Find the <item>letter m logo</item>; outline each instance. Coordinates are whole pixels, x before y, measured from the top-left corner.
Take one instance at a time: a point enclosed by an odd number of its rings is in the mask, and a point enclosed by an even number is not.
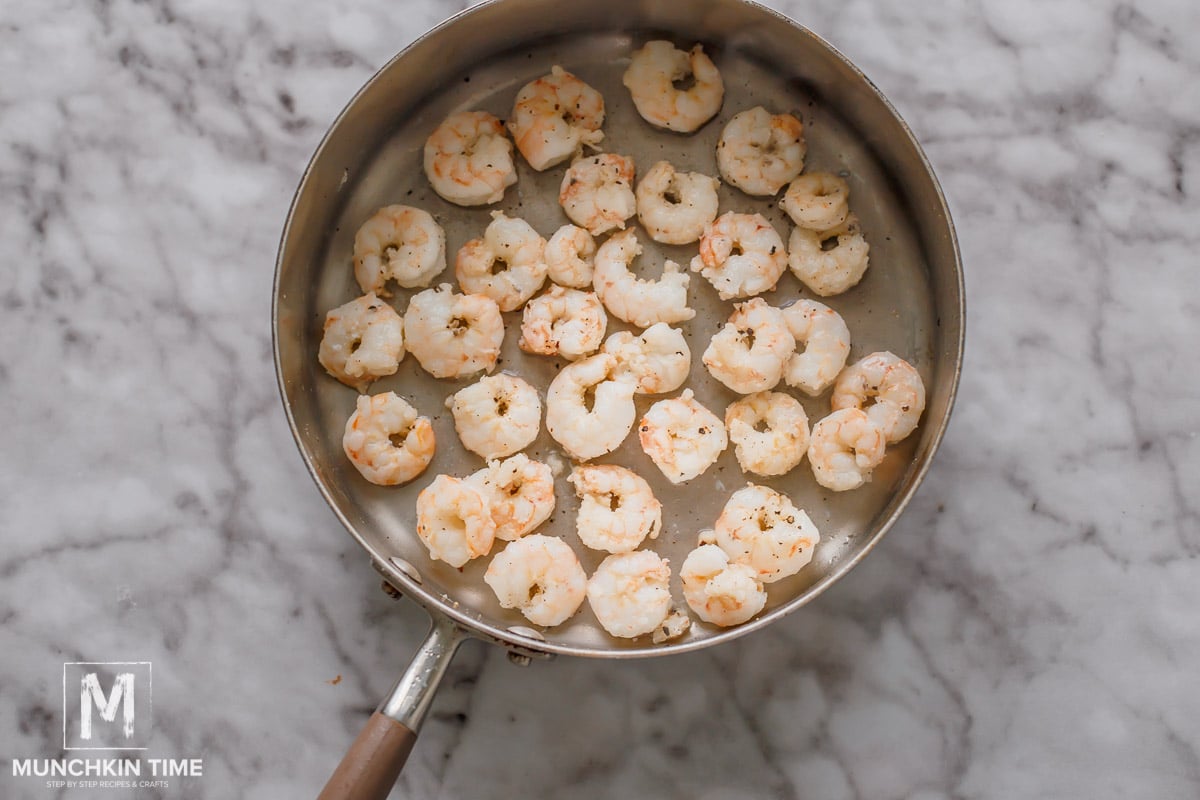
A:
[[[64,664],[63,683],[64,749],[82,749],[110,750],[115,749],[145,750],[148,740],[150,718],[151,666],[149,662],[69,662]],[[70,701],[78,697],[77,704]]]

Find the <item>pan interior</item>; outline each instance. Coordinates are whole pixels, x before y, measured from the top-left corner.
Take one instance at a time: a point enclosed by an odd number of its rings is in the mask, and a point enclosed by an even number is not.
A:
[[[856,491],[835,494],[817,486],[806,461],[781,479],[754,478],[741,473],[731,446],[704,476],[674,487],[640,450],[635,430],[618,450],[596,462],[626,465],[648,479],[665,509],[660,537],[643,544],[671,560],[673,594],[684,609],[677,571],[701,531],[712,526],[729,494],[751,479],[787,494],[810,515],[822,534],[813,561],[797,575],[770,585],[765,619],[813,594],[876,538],[914,486],[948,411],[948,393],[934,388],[952,380],[938,362],[951,343],[941,328],[925,233],[914,218],[912,193],[872,143],[881,134],[850,122],[835,94],[821,93],[804,76],[804,68],[846,71],[839,59],[813,39],[791,69],[772,62],[736,36],[704,40],[725,80],[726,96],[721,113],[693,136],[657,131],[639,118],[621,79],[632,51],[659,31],[559,34],[528,43],[436,79],[419,101],[391,106],[369,87],[357,102],[378,106],[357,153],[343,146],[339,165],[327,142],[301,189],[291,227],[303,224],[312,247],[301,248],[300,232],[287,231],[281,258],[277,332],[281,377],[302,450],[331,503],[379,563],[395,555],[416,567],[422,583],[406,586],[427,604],[444,603],[490,633],[528,624],[518,612],[502,609],[482,578],[490,558],[478,558],[459,570],[431,559],[414,534],[415,496],[441,472],[463,477],[484,464],[460,445],[445,399],[471,381],[434,380],[408,355],[395,375],[376,382],[369,392],[395,391],[432,419],[438,443],[436,458],[423,476],[403,488],[376,487],[360,477],[341,451],[342,430],[358,395],[323,373],[315,358],[325,312],[359,295],[350,262],[354,232],[378,207],[398,202],[430,211],[446,231],[449,268],[435,282],[453,282],[453,256],[461,245],[482,233],[494,208],[525,219],[546,238],[567,221],[556,200],[565,165],[538,174],[518,157],[519,181],[496,206],[464,210],[438,198],[423,175],[420,156],[425,138],[446,115],[457,110],[485,109],[505,120],[520,86],[560,64],[602,92],[608,105],[603,150],[633,156],[639,175],[664,158],[679,168],[716,175],[715,146],[723,126],[735,113],[757,105],[794,114],[805,123],[808,147],[805,171],[834,171],[850,182],[850,201],[871,246],[871,267],[859,287],[824,301],[843,315],[853,335],[852,360],[874,350],[891,350],[916,365],[930,389],[931,402],[917,434],[891,448],[869,484]],[[698,316],[682,326],[692,351],[690,385],[699,401],[719,415],[737,396],[711,377],[699,357],[732,310],[699,275],[693,275],[689,295]],[[668,650],[696,645],[724,632],[695,620],[686,636],[665,646],[616,639],[603,632],[587,604],[565,625],[543,632],[552,649],[571,652]],[[573,530],[579,503],[565,477],[571,464],[542,427],[542,433],[526,453],[559,469],[556,512],[540,531],[570,542],[589,575],[604,556],[582,546]],[[543,390],[566,361],[523,354],[517,347],[521,312],[505,314],[506,336],[499,370],[515,372]],[[791,225],[773,198],[752,198],[724,184],[720,191],[721,211],[761,212],[787,241]],[[645,251],[635,271],[656,276],[665,258],[687,265],[697,246],[661,246],[642,234]],[[774,306],[811,295],[789,272],[765,299]],[[829,393],[813,398],[779,385],[802,402],[812,424],[829,412]],[[413,291],[398,290],[390,301],[402,314]],[[637,396],[639,417],[658,398]],[[608,333],[630,327],[610,316]],[[411,75],[410,81],[429,81],[430,75]],[[694,40],[672,37],[683,48]],[[404,69],[403,57],[387,70]],[[904,132],[889,112],[889,124]]]

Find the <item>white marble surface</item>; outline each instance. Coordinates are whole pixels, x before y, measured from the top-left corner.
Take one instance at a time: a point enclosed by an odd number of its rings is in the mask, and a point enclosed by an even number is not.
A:
[[[1200,795],[1200,440],[1199,322],[1200,6],[1190,2],[894,2],[777,0],[775,4],[832,41],[867,71],[917,131],[949,194],[967,264],[968,354],[958,409],[942,451],[913,506],[869,560],[805,611],[733,645],[674,659],[621,664],[567,659],[518,670],[498,650],[470,644],[459,657],[395,798],[611,797],[952,798],[1193,798]],[[268,310],[276,238],[298,175],[328,122],[357,87],[401,45],[462,5],[457,2],[310,2],[272,13],[237,2],[8,3],[0,17],[0,452],[0,755],[58,756],[60,663],[69,660],[153,660],[158,752],[205,757],[206,776],[138,797],[310,797],[423,634],[423,614],[378,592],[378,578],[311,488],[284,423],[270,365]],[[39,798],[56,793],[11,777],[5,760],[0,795]]]

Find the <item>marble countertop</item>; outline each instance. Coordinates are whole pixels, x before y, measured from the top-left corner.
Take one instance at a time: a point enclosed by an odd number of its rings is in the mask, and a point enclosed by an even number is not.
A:
[[[915,129],[940,177],[955,215],[968,274],[968,353],[957,411],[941,452],[913,505],[871,557],[805,611],[731,645],[671,659],[624,663],[562,659],[520,670],[499,649],[469,644],[457,659],[394,798],[737,798],[1193,798],[1200,794],[1200,379],[1195,360],[1200,331],[1200,59],[1200,5],[1178,2],[892,2],[775,0],[772,4],[832,41],[870,75]],[[284,15],[236,1],[9,5],[0,24],[0,410],[0,677],[0,754],[59,757],[62,661],[149,660],[154,666],[156,751],[205,758],[204,774],[159,790],[58,791],[0,772],[3,797],[311,797],[424,634],[424,614],[379,592],[379,579],[310,485],[285,424],[270,364],[269,294],[278,232],[299,175],[328,123],[360,84],[402,45],[463,5],[455,0],[294,3]]]

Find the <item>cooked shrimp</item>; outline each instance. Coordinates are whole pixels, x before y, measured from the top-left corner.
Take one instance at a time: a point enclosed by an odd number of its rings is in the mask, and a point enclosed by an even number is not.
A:
[[[656,323],[638,335],[625,331],[614,333],[605,341],[602,350],[615,356],[618,361],[613,376],[620,380],[629,380],[635,382],[639,394],[658,394],[674,391],[684,383],[690,371],[691,353],[681,330],[669,326],[665,323]]]
[[[500,202],[507,187],[517,182],[517,175],[513,160],[513,147],[500,120],[485,111],[462,111],[450,115],[427,139],[424,148],[424,169],[431,186],[443,199],[461,206],[477,206]]]
[[[600,93],[572,74],[555,65],[550,73],[527,84],[517,94],[508,125],[520,152],[535,170],[542,171],[581,153],[584,146],[594,147],[604,138],[601,129],[605,115],[604,101]]]
[[[703,621],[725,627],[741,624],[759,613],[765,606],[767,595],[762,582],[757,578],[754,570],[745,564],[731,563],[728,555],[717,545],[704,544],[691,551],[686,558],[680,572],[685,599],[690,607]]]
[[[729,437],[735,446],[735,455],[743,471],[765,476],[783,475],[799,464],[807,450],[809,439],[808,419],[803,407],[798,400],[784,393],[765,391],[748,396],[729,405],[726,411],[725,422]]]
[[[587,596],[593,612],[602,626],[612,635],[623,638],[633,638],[651,632],[665,621],[671,607],[669,562],[651,551],[642,550],[634,552],[610,555],[601,562],[587,583]]]
[[[516,310],[538,291],[544,282],[548,271],[544,256],[545,241],[525,220],[507,217],[502,211],[492,211],[492,220],[481,238],[470,240],[459,249],[456,259],[456,276],[463,291],[485,295],[496,301],[501,311]]]
[[[887,442],[884,432],[860,409],[847,408],[835,411],[815,424],[811,432],[808,456],[817,483],[834,491],[845,491],[857,488],[868,480],[872,471],[883,459]]]
[[[687,306],[687,292],[690,276],[671,260],[665,262],[662,276],[658,281],[639,279],[628,269],[634,259],[642,253],[642,248],[633,229],[612,236],[598,249],[595,260],[594,285],[596,292],[609,312],[626,322],[643,329],[659,322],[674,323],[692,319],[696,312]]]
[[[435,435],[429,418],[422,416],[407,402],[391,391],[372,396],[360,395],[357,399],[356,409],[346,424],[343,439],[343,451],[364,478],[373,483],[386,486],[407,483],[421,474],[432,460],[436,447]]]
[[[583,461],[603,455],[617,448],[626,437],[636,417],[636,409],[633,399],[634,383],[610,379],[617,363],[614,356],[601,353],[565,366],[555,377],[548,388],[546,423],[548,432],[573,458]],[[592,399],[590,406],[586,398],[590,392]]]
[[[736,305],[735,310],[724,327],[713,336],[702,358],[710,373],[731,390],[745,394],[771,389],[779,382],[785,366],[795,347],[795,342],[780,310],[769,305],[759,297]]]
[[[686,613],[678,609],[673,609],[665,620],[654,630],[651,641],[656,644],[661,644],[680,637],[690,628],[691,622]]]
[[[867,416],[882,430],[889,443],[897,442],[907,437],[916,427],[925,407],[925,389],[919,373],[910,363],[889,352],[884,351],[870,354],[845,370],[838,376],[831,399],[832,408],[836,410],[847,408],[865,408]]]
[[[508,541],[518,539],[532,531],[552,514],[555,506],[554,478],[549,466],[519,453],[507,459],[490,461],[486,467],[470,475],[466,481],[484,497],[495,526],[495,538]]]
[[[524,308],[519,347],[526,352],[545,355],[560,355],[570,361],[595,352],[601,345],[607,325],[607,316],[597,294],[552,285],[549,291],[531,300]]]
[[[844,179],[829,173],[811,173],[796,177],[789,185],[780,205],[796,225],[818,231],[833,229],[845,221],[848,211],[848,185]]]
[[[806,150],[803,124],[795,117],[789,114],[773,115],[762,107],[758,106],[735,115],[727,124],[718,143],[717,160],[720,173],[725,180],[750,195],[771,196],[799,175],[803,167]]]
[[[818,530],[804,511],[796,508],[787,497],[772,489],[752,483],[733,493],[713,528],[717,545],[730,556],[731,561],[748,565],[760,581],[770,583],[795,574],[811,561],[819,536]]]
[[[722,420],[695,400],[691,389],[686,389],[679,397],[663,400],[652,405],[639,424],[639,437],[642,448],[671,482],[677,484],[693,479],[708,469],[717,459],[728,443],[726,431]]]
[[[796,226],[789,237],[789,267],[802,283],[819,296],[832,296],[846,291],[860,282],[869,265],[869,245],[863,235],[856,215],[850,212],[843,224],[832,230],[820,232]],[[832,240],[834,247],[824,250],[824,243]]]
[[[494,540],[495,527],[485,497],[466,481],[447,475],[438,475],[418,496],[416,502],[417,522],[416,531],[419,539],[424,543],[433,559],[444,561],[454,567],[461,567],[472,559],[485,555],[490,551]]]
[[[395,373],[405,353],[402,318],[392,307],[371,292],[328,312],[325,320],[323,337],[319,347],[318,360],[331,376],[361,392],[375,379]]]
[[[819,302],[803,299],[781,309],[788,327],[796,342],[796,350],[785,365],[784,379],[788,385],[798,388],[811,396],[819,395],[832,383],[844,366],[850,351],[850,331],[839,313]]]
[[[623,76],[623,83],[629,89],[635,106],[642,117],[656,127],[683,133],[694,132],[716,115],[722,104],[725,89],[720,73],[698,43],[689,51],[678,50],[668,41],[657,40],[649,42],[633,53],[630,64]],[[676,88],[675,84],[692,79],[692,85],[686,89]]]
[[[616,553],[632,552],[647,538],[657,538],[662,522],[662,505],[654,496],[649,484],[637,474],[621,466],[608,465],[576,466],[568,478],[582,501],[576,520],[577,533],[581,542],[589,548]]]
[[[718,211],[718,179],[696,172],[678,172],[668,161],[659,161],[646,173],[636,187],[637,209],[639,220],[654,240],[669,244],[688,244],[699,239],[706,226],[716,218]]]
[[[408,349],[427,372],[438,378],[459,378],[480,370],[490,370],[494,368],[504,336],[503,320],[495,300],[480,294],[456,294],[448,283],[420,292],[411,298],[404,322]]]
[[[762,215],[727,212],[705,227],[700,243],[699,254],[692,259],[691,270],[699,273],[711,283],[723,300],[753,296],[774,289],[787,267],[787,256],[782,239],[771,224]]]
[[[529,620],[535,624],[548,627],[560,624],[575,614],[587,593],[587,576],[570,546],[558,538],[535,534],[509,544],[492,559],[483,579],[493,590],[502,607],[518,609]]]
[[[545,256],[550,280],[564,287],[582,289],[592,287],[593,261],[597,246],[592,236],[584,229],[568,223],[559,228],[550,238],[545,249]]]
[[[380,209],[360,227],[355,236],[353,252],[353,260],[356,279],[365,294],[373,292],[383,297],[391,296],[386,284],[393,279],[402,288],[426,287],[445,267],[445,233],[429,213],[420,209],[403,205],[391,205]]]
[[[541,402],[536,389],[523,379],[509,374],[502,373],[484,377],[447,398],[445,405],[451,410],[457,431],[464,447],[489,461],[511,455],[531,444],[538,435],[541,419]]]
[[[620,155],[603,153],[574,161],[566,171],[560,188],[559,201],[567,216],[594,236],[615,229],[625,229],[625,221],[637,213],[637,204],[633,188],[635,169],[633,159]]]

